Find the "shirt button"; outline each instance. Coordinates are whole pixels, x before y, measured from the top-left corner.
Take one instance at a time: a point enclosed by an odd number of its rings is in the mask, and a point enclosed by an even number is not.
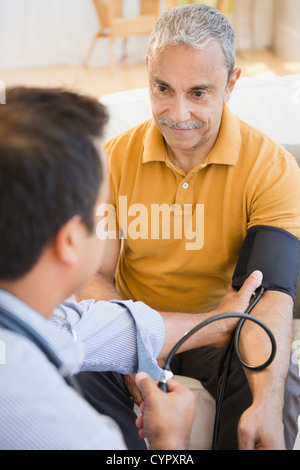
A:
[[[190,186],[189,185],[186,181],[183,185],[183,188],[186,189]]]

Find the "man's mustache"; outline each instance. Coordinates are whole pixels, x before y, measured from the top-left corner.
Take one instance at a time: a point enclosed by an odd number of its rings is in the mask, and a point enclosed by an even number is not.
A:
[[[188,130],[199,129],[203,128],[203,124],[202,122],[192,123],[183,122],[181,123],[177,123],[172,120],[168,119],[160,119],[159,122],[162,125],[164,125],[171,128],[182,130]]]

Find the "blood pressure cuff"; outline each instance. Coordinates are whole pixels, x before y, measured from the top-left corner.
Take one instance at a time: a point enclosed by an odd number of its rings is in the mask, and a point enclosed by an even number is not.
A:
[[[247,233],[233,276],[232,284],[234,288],[239,289],[242,285],[247,277],[255,270],[260,270],[263,274],[263,280],[261,285],[264,289],[278,291],[286,293],[292,297],[294,301],[296,296],[300,270],[300,241],[292,234],[282,229],[270,226],[260,226],[251,227]]]

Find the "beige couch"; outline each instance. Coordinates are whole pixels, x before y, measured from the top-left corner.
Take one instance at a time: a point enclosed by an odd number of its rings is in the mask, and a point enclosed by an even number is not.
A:
[[[238,115],[246,121],[270,135],[276,141],[288,149],[295,156],[300,166],[300,75],[291,75],[283,77],[269,77],[241,78],[238,82],[228,106]],[[109,107],[111,119],[104,139],[108,139],[151,117],[151,107],[147,88],[143,89],[131,90],[104,96],[100,100]],[[182,378],[178,378],[195,392],[197,404],[197,414],[192,433],[190,445],[190,449],[210,449],[215,408],[215,403],[213,399],[197,380],[186,378]],[[294,314],[294,332],[293,349],[295,353],[294,360],[300,362],[300,289],[295,303]],[[296,444],[295,448],[300,450],[300,437]]]

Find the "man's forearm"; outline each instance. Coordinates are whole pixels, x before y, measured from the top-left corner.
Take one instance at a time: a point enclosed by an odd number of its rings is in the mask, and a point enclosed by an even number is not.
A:
[[[75,293],[76,300],[79,301],[87,299],[93,299],[96,301],[100,301],[120,300],[121,297],[115,287],[114,282],[103,275],[97,272],[87,284],[79,291]]]
[[[165,357],[164,354],[168,353],[171,348],[184,334],[192,329],[197,325],[207,319],[220,314],[237,312],[242,313],[246,311],[252,294],[261,284],[262,276],[260,272],[256,272],[249,276],[238,293],[231,287],[229,287],[225,296],[216,309],[208,313],[193,314],[185,313],[160,312],[164,321],[166,329],[165,342],[160,357]],[[200,330],[189,338],[178,351],[179,352],[204,346],[224,347],[230,341],[231,335],[239,320],[234,318],[228,318],[214,322]]]
[[[246,281],[238,293],[230,287],[225,296],[216,309],[208,313],[201,313],[197,314],[193,313],[173,312],[159,312],[163,319],[165,327],[165,338],[163,347],[158,358],[164,358],[175,344],[183,337],[183,335],[205,320],[221,313],[234,312],[245,312],[252,294],[260,285],[261,281],[260,272],[256,278],[253,274]],[[238,320],[230,318],[225,320],[220,320],[200,330],[187,341],[184,344],[178,352],[195,348],[202,346],[212,345],[216,347],[224,347],[228,342],[232,332],[237,324]],[[115,300],[123,300],[115,288],[112,279],[99,273],[97,273],[83,289],[76,293],[76,300],[94,299],[96,301],[102,300],[106,301]]]
[[[252,315],[262,320],[265,324],[269,326],[275,337],[277,346],[277,350],[275,358],[272,364],[266,370],[259,372],[253,372],[246,370],[247,376],[252,393],[254,402],[269,399],[269,406],[283,407],[285,381],[289,369],[291,350],[292,337],[293,303],[291,297],[280,292],[270,291],[266,291],[257,305],[253,310]],[[241,344],[246,356],[247,362],[256,364],[265,362],[270,352],[270,345],[265,333],[261,333],[251,322],[246,322],[241,338]]]
[[[176,343],[188,332],[194,328],[199,324],[210,318],[219,314],[220,312],[214,310],[208,313],[189,314],[187,313],[160,312],[165,324],[165,339],[163,347],[159,355],[158,359],[165,358]],[[238,320],[234,319],[229,319],[227,320],[214,322],[192,335],[188,340],[187,339],[177,351],[181,352],[196,348],[205,346],[224,347],[228,342],[230,338],[230,334],[234,329],[237,326]]]

